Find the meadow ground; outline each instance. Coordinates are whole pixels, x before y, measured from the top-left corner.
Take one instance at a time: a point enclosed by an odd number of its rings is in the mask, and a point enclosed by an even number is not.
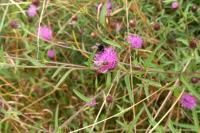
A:
[[[0,132],[5,133],[21,133],[25,132],[30,133],[40,132],[55,133],[80,132],[90,133],[95,132],[100,133],[115,133],[119,132],[130,133],[149,133],[156,132],[161,133],[168,132],[176,133],[189,132],[196,133],[200,132],[200,108],[199,104],[200,96],[200,47],[199,43],[200,37],[200,0],[194,0],[79,0],[0,0]]]

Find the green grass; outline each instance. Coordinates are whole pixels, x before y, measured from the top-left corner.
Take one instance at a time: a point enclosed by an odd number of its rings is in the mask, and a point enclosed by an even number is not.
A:
[[[101,132],[106,133],[125,132],[129,133],[136,132],[156,132],[160,133],[165,132],[179,133],[184,132],[200,132],[200,108],[199,104],[200,96],[200,83],[193,84],[190,78],[195,77],[200,78],[200,47],[199,43],[200,35],[200,9],[195,12],[191,12],[191,7],[195,4],[200,7],[200,0],[178,0],[180,7],[176,10],[171,9],[171,2],[174,0],[164,0],[164,2],[157,0],[111,0],[112,6],[111,16],[106,17],[106,4],[103,2],[101,10],[96,10],[95,5],[100,2],[97,0],[41,0],[38,9],[37,15],[31,19],[27,17],[26,10],[32,1],[8,0],[0,0],[0,132],[4,133],[39,132],[54,132],[59,133],[72,132]],[[113,47],[116,51],[118,56],[118,63],[116,68],[104,74],[100,74],[95,71],[93,63],[93,58],[95,51],[92,47],[98,43]],[[180,104],[179,100],[183,92],[188,92],[197,98],[197,106],[191,110],[184,109]],[[39,25],[46,25],[51,26],[53,33],[53,39],[46,43],[37,36],[37,29]],[[130,33],[141,35],[144,43],[141,49],[131,49],[125,38]],[[56,53],[55,58],[51,59],[47,57],[46,53],[48,49],[53,49]],[[94,107],[84,106],[91,98],[95,98],[97,103]],[[117,22],[121,24],[121,28],[119,32],[112,28],[112,22]],[[194,49],[190,49],[189,44],[192,39],[197,39],[197,47]],[[16,29],[12,29],[9,24],[13,20],[17,21],[20,26]],[[153,23],[159,23],[161,27],[158,32],[153,29]],[[132,27],[128,24],[131,19],[136,21],[136,26]],[[108,103],[105,98],[110,95],[113,99],[112,103]],[[71,20],[73,15],[77,16],[75,23]],[[97,34],[96,38],[90,36],[93,31]]]

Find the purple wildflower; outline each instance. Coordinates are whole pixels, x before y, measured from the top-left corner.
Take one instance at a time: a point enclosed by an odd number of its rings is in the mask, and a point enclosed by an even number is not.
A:
[[[106,3],[106,15],[109,16],[110,16],[111,10],[112,10],[112,6],[110,0],[107,0]]]
[[[174,1],[173,3],[172,1],[171,8],[175,10],[179,8],[179,3],[176,1]]]
[[[37,7],[35,5],[31,4],[28,9],[27,12],[28,16],[30,17],[34,17],[37,13]]]
[[[49,58],[53,58],[55,55],[55,54],[54,50],[49,50],[47,51],[47,55]]]
[[[93,99],[85,104],[86,106],[93,107],[97,104],[96,101],[95,97],[94,99]]]
[[[113,48],[109,47],[106,48],[106,46],[102,51],[99,51],[95,54],[94,58],[94,62],[95,68],[96,68],[98,72],[102,73],[106,73],[107,71],[115,68],[117,64],[117,55]]]
[[[141,37],[139,36],[130,34],[129,36],[128,34],[128,37],[126,39],[130,45],[132,49],[133,48],[141,48],[143,43],[143,41]]]
[[[184,93],[181,98],[180,100],[181,106],[187,109],[192,109],[196,106],[196,102],[197,102],[195,97],[187,93]]]
[[[40,26],[38,29],[38,33],[39,37],[45,41],[49,41],[52,37],[52,31],[50,27],[44,26]]]

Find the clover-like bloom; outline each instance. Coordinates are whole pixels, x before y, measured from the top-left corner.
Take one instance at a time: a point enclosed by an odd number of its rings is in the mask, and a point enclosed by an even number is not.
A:
[[[179,8],[179,3],[176,1],[174,1],[173,3],[172,1],[171,8],[175,10],[175,9]]]
[[[117,64],[117,55],[115,51],[112,47],[107,47],[103,48],[101,51],[97,51],[97,52],[94,56],[94,65],[98,72],[103,73],[105,73],[110,70],[115,68]]]
[[[122,24],[118,22],[112,22],[111,24],[111,28],[115,30],[117,32],[119,32],[121,29],[122,28]]]
[[[196,106],[197,102],[195,97],[187,93],[184,93],[181,98],[180,100],[181,106],[187,109],[192,109]]]
[[[47,55],[49,58],[53,58],[55,55],[55,54],[54,50],[49,50],[47,51]]]
[[[27,13],[29,17],[34,17],[37,13],[37,7],[35,5],[31,4],[27,10]]]
[[[93,107],[97,104],[96,101],[95,97],[94,99],[93,99],[85,104],[86,106]]]
[[[106,3],[106,15],[109,16],[110,16],[111,10],[112,10],[112,6],[110,0],[107,0]]]
[[[49,41],[52,37],[52,31],[50,27],[44,26],[40,26],[38,29],[38,33],[39,37],[45,41]]]
[[[129,35],[128,36],[126,39],[129,44],[130,44],[131,48],[141,48],[143,43],[143,41],[141,37],[136,35],[131,34]]]

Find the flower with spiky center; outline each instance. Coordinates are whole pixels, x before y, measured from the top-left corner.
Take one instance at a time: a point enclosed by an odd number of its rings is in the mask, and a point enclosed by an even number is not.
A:
[[[47,55],[49,58],[53,58],[55,55],[55,54],[54,50],[49,50],[47,51]]]
[[[27,10],[27,13],[29,17],[34,17],[37,13],[37,7],[35,5],[31,4]]]
[[[117,64],[117,55],[115,51],[112,47],[106,47],[102,50],[101,51],[97,51],[97,52],[94,56],[94,65],[98,72],[103,73],[105,73],[109,71],[110,70],[115,68]]]
[[[173,3],[172,1],[171,8],[175,10],[179,8],[179,3],[176,1],[174,1]]]
[[[38,33],[39,37],[45,41],[49,41],[52,37],[52,31],[50,27],[44,26],[40,26],[38,29]]]
[[[195,97],[187,93],[183,93],[183,94],[180,100],[181,106],[187,109],[191,109],[190,110],[194,108],[196,106],[197,102]]]
[[[128,37],[126,39],[129,44],[130,44],[131,48],[136,48],[137,49],[142,47],[143,41],[141,37],[137,35],[130,34],[129,36],[128,34]]]

